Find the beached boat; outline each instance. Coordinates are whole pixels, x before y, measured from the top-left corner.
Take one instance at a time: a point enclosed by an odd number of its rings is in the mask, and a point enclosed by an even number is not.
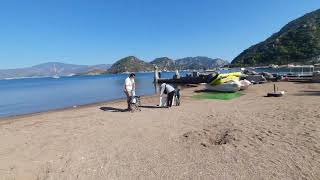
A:
[[[214,86],[215,85],[219,85],[232,81],[239,81],[240,75],[241,77],[241,72],[234,72],[232,73],[216,74],[216,76],[214,76],[209,84]]]
[[[241,89],[239,84],[235,82],[228,82],[230,83],[226,83],[218,85],[213,86],[209,84],[206,84],[206,90],[210,91],[227,92],[236,92],[240,90]]]
[[[206,90],[210,91],[229,92],[236,92],[240,90],[242,85],[241,86],[240,80],[241,72],[235,72],[233,73],[217,74],[213,77],[212,78],[210,83],[206,84]]]

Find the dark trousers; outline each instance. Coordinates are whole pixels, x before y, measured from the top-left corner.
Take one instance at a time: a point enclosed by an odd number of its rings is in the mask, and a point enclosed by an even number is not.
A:
[[[129,93],[125,91],[124,91],[127,97],[127,109],[130,110],[131,110],[131,101],[132,97],[128,95],[130,94]]]
[[[173,91],[169,93],[167,97],[167,106],[170,107],[172,106],[173,99],[175,94],[175,91]]]

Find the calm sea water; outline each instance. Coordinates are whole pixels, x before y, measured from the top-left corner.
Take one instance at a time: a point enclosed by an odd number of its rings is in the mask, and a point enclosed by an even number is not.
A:
[[[108,101],[125,98],[123,91],[124,80],[128,76],[125,74],[119,74],[117,75],[85,76],[77,77],[62,77],[58,79],[50,78],[15,79],[13,80],[0,80],[0,117],[5,117],[45,111],[93,103]],[[138,73],[136,78],[137,90],[136,95],[151,95],[156,93],[157,89],[153,83],[153,73]],[[166,78],[172,77],[174,73],[162,73],[162,77]],[[185,73],[180,74],[185,76]]]

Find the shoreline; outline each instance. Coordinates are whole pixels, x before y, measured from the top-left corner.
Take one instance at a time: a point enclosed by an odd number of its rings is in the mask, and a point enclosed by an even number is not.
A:
[[[126,101],[126,98],[121,98],[117,99],[106,101],[97,102],[80,105],[77,105],[60,108],[43,111],[29,113],[18,115],[12,115],[4,117],[0,117],[0,125],[5,121],[15,120],[17,119],[35,116],[44,114],[49,113],[59,112],[71,110],[76,110],[85,108],[90,107],[96,106],[104,104],[113,104]],[[195,86],[191,86],[194,84],[187,84],[180,86],[182,91],[184,89],[193,88],[199,86],[198,84]],[[156,93],[155,93],[151,95],[143,95],[140,97],[145,98],[154,97],[158,94]],[[77,107],[74,107],[75,106]]]
[[[116,99],[108,101],[104,101],[86,104],[80,105],[74,105],[77,107],[72,106],[61,108],[44,111],[38,112],[29,113],[25,114],[8,116],[9,117],[0,117],[0,125],[7,124],[11,122],[9,121],[19,121],[19,119],[26,118],[35,117],[33,116],[48,114],[59,112],[61,112],[73,110],[80,110],[86,108],[104,105],[109,104],[113,104],[125,102],[127,100],[124,98],[118,98],[120,99]],[[140,97],[144,98],[149,98],[156,97],[157,94],[156,93],[152,95],[144,95]]]

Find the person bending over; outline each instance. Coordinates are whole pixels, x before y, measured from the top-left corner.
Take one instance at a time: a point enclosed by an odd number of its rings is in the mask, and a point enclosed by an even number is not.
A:
[[[164,83],[161,86],[160,96],[164,95],[162,94],[167,94],[167,106],[170,107],[172,106],[173,99],[175,94],[175,88],[168,84]]]
[[[133,93],[135,90],[135,75],[136,74],[132,73],[125,79],[124,91],[127,97],[127,100],[128,110],[131,110],[131,99],[133,95]]]

